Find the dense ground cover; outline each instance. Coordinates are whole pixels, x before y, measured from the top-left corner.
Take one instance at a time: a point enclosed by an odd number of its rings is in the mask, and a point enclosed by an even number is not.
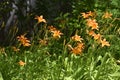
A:
[[[27,31],[18,35],[19,36],[14,36],[17,32],[16,25],[9,31],[14,35],[13,40],[9,46],[1,46],[0,49],[0,80],[120,80],[120,75],[119,77],[120,71],[120,29],[119,25],[120,19],[114,12],[114,11],[108,9],[104,10],[97,9],[88,11],[78,10],[80,8],[73,6],[74,10],[70,13],[62,14],[58,17],[56,18],[54,23],[52,24],[48,24],[47,20],[45,19],[43,15],[35,16],[33,20],[31,21],[34,21],[31,35],[31,37]],[[1,26],[4,26],[4,22],[3,25]]]

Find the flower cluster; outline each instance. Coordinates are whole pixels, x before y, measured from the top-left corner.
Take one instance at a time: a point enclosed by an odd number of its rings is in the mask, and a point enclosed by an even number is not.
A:
[[[101,44],[102,47],[106,46],[110,46],[109,42],[104,38],[102,36],[98,31],[99,31],[99,26],[96,19],[95,18],[96,14],[95,16],[95,12],[89,11],[90,12],[82,13],[81,13],[83,18],[84,18],[86,22],[87,30],[86,30],[89,36],[90,36],[96,41],[100,44]],[[81,55],[85,47],[85,44],[83,42],[83,38],[76,33],[75,35],[70,38],[70,41],[71,43],[67,45],[70,50],[70,52],[76,55],[79,55],[77,54]],[[55,28],[55,27],[51,25],[52,26],[48,26],[47,28],[47,32],[48,31],[52,34],[52,38],[57,39],[61,38],[61,34],[62,35],[64,34],[59,30]],[[29,40],[24,36],[26,35],[22,35],[17,37],[18,38],[18,42],[19,40],[23,46],[29,46],[31,45]],[[42,14],[41,16],[37,16],[34,18],[38,20],[38,23],[46,23],[46,21],[43,17]],[[48,43],[48,36],[47,38],[41,39],[40,38],[39,42],[41,45],[45,45],[45,47]],[[112,14],[109,14],[107,11],[103,16],[103,18],[111,18]],[[20,50],[15,47],[13,47],[14,51],[18,51]],[[22,63],[22,61],[19,62]]]
[[[94,38],[94,40],[96,40],[101,43],[102,48],[103,47],[106,46],[110,46],[109,42],[107,41],[105,40],[107,39],[102,39],[102,35],[98,33],[97,35],[94,31],[90,31],[88,34]]]
[[[87,18],[86,21],[88,23],[86,23],[88,27],[89,27],[91,28],[87,30],[87,33],[95,39],[93,40],[96,40],[101,43],[102,48],[103,47],[106,46],[110,46],[109,42],[107,41],[105,40],[107,39],[102,39],[102,38],[101,34],[97,33],[95,33],[95,30],[99,31],[99,27],[97,21],[96,23],[96,19],[95,19],[91,16],[95,16],[91,13],[95,13],[93,12],[89,11],[91,12],[87,12],[87,14],[85,13],[81,13],[83,17],[83,18]],[[103,16],[103,18],[111,18],[112,14],[109,14],[107,11]],[[84,14],[84,15],[83,16],[83,14]]]
[[[71,37],[72,41],[75,41],[76,45],[75,47],[71,47],[73,46],[69,44],[68,46],[71,50],[71,54],[72,53],[76,55],[80,54],[81,55],[84,48],[84,43],[81,41],[83,40],[80,35],[79,37],[76,33],[75,35]]]

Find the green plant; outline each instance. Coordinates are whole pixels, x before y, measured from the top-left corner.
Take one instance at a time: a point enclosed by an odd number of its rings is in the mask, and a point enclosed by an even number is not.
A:
[[[21,33],[21,34],[16,37],[12,38],[15,42],[15,44],[11,46],[12,45],[4,47],[2,45],[0,48],[0,79],[11,80],[64,80],[119,80],[120,68],[119,63],[120,65],[120,51],[119,44],[120,46],[119,29],[119,18],[114,17],[117,16],[108,9],[104,10],[101,5],[96,7],[99,9],[96,9],[95,4],[93,6],[92,4],[86,2],[88,1],[75,1],[73,2],[78,3],[72,8],[74,9],[72,13],[61,14],[60,17],[56,18],[56,23],[52,23],[54,24],[50,26],[46,19],[41,15],[39,16],[34,16],[36,17],[32,20],[35,22],[33,28],[31,35],[31,39],[27,36],[28,32]],[[11,32],[9,32],[11,36],[14,36],[17,30],[17,29],[13,27],[13,30],[11,27]],[[89,5],[83,9],[79,9],[81,10],[79,11],[76,10],[80,7],[84,6],[87,3]],[[81,4],[81,3],[85,3],[83,4],[77,8],[77,6]],[[94,3],[100,3],[98,2],[93,0]],[[37,19],[37,22],[34,20],[35,19]],[[3,25],[4,27],[4,22]]]

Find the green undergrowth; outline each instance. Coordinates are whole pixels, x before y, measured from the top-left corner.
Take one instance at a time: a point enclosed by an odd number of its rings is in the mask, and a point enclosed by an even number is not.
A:
[[[32,50],[31,48],[31,51],[27,50],[24,50],[18,53],[13,52],[9,47],[5,50],[5,53],[1,53],[0,56],[0,66],[1,64],[0,72],[0,76],[1,80],[119,80],[120,78],[119,73],[120,75],[120,68],[119,63],[116,61],[119,60],[119,56],[115,56],[120,54],[120,48],[118,47],[120,44],[115,42],[116,41],[119,42],[120,42],[120,41],[119,37],[117,40],[117,37],[115,41],[113,41],[111,41],[111,43],[115,43],[107,50],[106,49],[96,50],[91,50],[93,49],[89,48],[88,52],[83,54],[84,55],[78,56],[62,51],[60,52],[62,53],[57,52],[57,51],[53,53],[49,53],[49,48],[46,47],[40,48],[38,46],[34,46]],[[26,63],[25,66],[19,66],[18,62],[21,60],[25,62]]]

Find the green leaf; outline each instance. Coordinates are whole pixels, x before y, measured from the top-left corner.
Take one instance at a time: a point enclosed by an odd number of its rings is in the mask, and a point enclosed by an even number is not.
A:
[[[110,76],[115,77],[119,77],[120,76],[120,72],[115,72],[117,73],[110,74]]]
[[[0,73],[0,80],[4,80],[3,79],[1,72]]]

